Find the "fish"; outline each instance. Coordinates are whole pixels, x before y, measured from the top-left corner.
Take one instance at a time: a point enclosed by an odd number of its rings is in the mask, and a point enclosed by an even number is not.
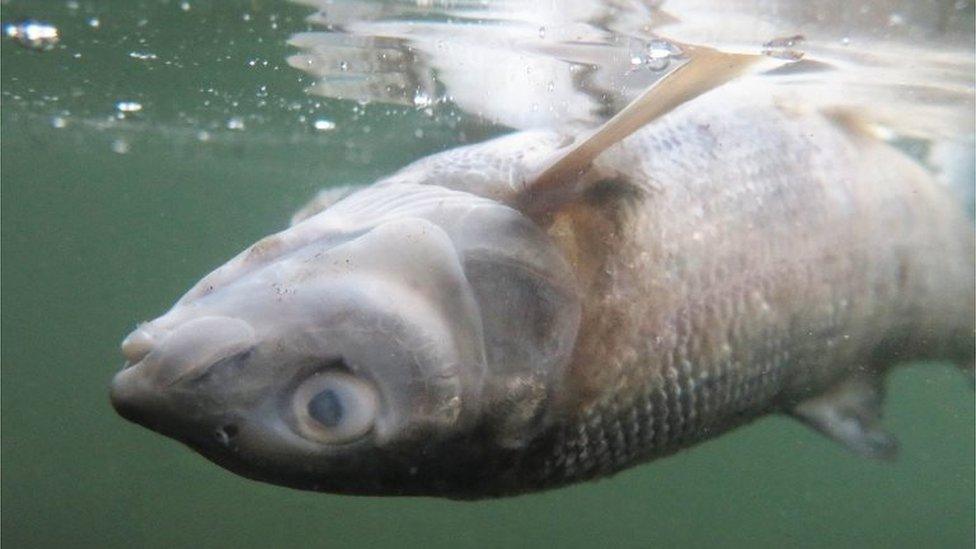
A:
[[[421,159],[368,186],[327,188],[296,214],[288,228],[260,240],[200,280],[164,314],[140,325],[121,342],[126,364],[111,381],[110,400],[120,416],[184,443],[211,461],[244,477],[293,488],[350,495],[441,497],[468,500],[532,493],[607,476],[699,444],[770,414],[789,415],[858,455],[893,459],[898,441],[881,424],[885,377],[897,364],[921,360],[948,361],[971,373],[976,335],[974,229],[963,199],[926,164],[888,140],[871,114],[776,80],[799,61],[676,42],[684,59],[595,129],[571,124],[561,129],[527,128]],[[922,130],[932,136],[945,127],[940,122]]]

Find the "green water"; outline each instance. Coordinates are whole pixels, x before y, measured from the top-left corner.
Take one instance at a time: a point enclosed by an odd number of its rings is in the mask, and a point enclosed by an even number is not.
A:
[[[309,99],[301,91],[308,82],[282,63],[287,35],[304,28],[302,7],[269,2],[190,2],[185,12],[178,2],[3,2],[3,22],[29,16],[55,23],[62,32],[61,48],[35,53],[5,40],[2,47],[2,259],[2,399],[2,542],[9,547],[432,547],[535,546],[722,547],[974,547],[974,398],[968,382],[951,367],[927,364],[900,369],[890,378],[886,423],[902,439],[901,457],[892,465],[860,460],[787,418],[771,417],[666,460],[632,469],[607,480],[509,500],[467,503],[420,499],[356,498],[307,493],[254,483],[227,473],[174,442],[117,418],[107,401],[107,382],[122,363],[117,344],[136,322],[160,314],[200,276],[258,238],[282,227],[289,215],[320,186],[367,181],[420,156],[491,131],[463,121],[455,127],[425,114]],[[117,101],[138,101],[143,109],[123,120],[115,119]],[[316,132],[312,124],[321,118],[336,122],[336,130]],[[240,118],[243,130],[227,129],[228,120]]]

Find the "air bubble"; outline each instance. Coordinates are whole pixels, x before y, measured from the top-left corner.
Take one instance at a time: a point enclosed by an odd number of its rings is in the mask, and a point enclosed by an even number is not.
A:
[[[655,71],[661,71],[668,67],[673,59],[680,58],[683,54],[682,50],[675,44],[666,40],[660,39],[654,39],[649,41],[638,51],[633,53],[630,58],[630,63],[634,68],[643,67]]]
[[[19,23],[11,24],[6,25],[4,31],[7,36],[13,39],[20,45],[27,48],[42,51],[48,51],[54,48],[58,44],[60,37],[58,29],[53,25],[38,21],[27,20]]]
[[[776,38],[764,43],[762,53],[773,58],[795,61],[802,59],[804,52],[793,48],[806,39],[801,35],[795,35],[793,36]]]
[[[325,119],[318,119],[313,122],[313,126],[315,130],[320,131],[328,131],[336,129],[336,125],[333,121]]]
[[[124,113],[126,114],[140,112],[143,108],[142,104],[134,101],[120,101],[115,104],[116,110],[120,113]]]
[[[413,101],[414,106],[418,108],[425,108],[431,105],[432,101],[429,95],[419,90],[414,96]]]
[[[118,154],[125,154],[129,152],[130,148],[129,143],[123,139],[117,139],[112,142],[111,147],[112,151]]]
[[[231,130],[240,131],[245,129],[245,124],[243,118],[239,117],[232,117],[226,122],[226,127]]]

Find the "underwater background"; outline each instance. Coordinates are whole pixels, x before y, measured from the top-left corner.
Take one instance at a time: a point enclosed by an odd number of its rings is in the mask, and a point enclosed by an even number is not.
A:
[[[0,48],[1,315],[0,327],[0,430],[2,434],[2,542],[10,547],[486,547],[490,546],[629,547],[973,547],[976,524],[973,385],[956,369],[944,364],[917,364],[895,370],[889,378],[885,423],[901,440],[901,454],[894,463],[875,463],[855,456],[791,419],[772,416],[669,458],[623,472],[607,480],[512,499],[467,503],[415,498],[358,498],[301,492],[248,481],[216,467],[179,444],[119,418],[108,403],[108,382],[123,363],[118,344],[137,322],[161,314],[196,280],[254,241],[285,226],[290,215],[323,186],[369,182],[423,155],[500,132],[458,115],[313,98],[303,93],[310,80],[285,64],[288,35],[306,29],[307,8],[282,2],[250,1],[7,1],[0,3],[4,26],[32,19],[56,26],[61,40],[49,50],[31,49],[5,37]]]

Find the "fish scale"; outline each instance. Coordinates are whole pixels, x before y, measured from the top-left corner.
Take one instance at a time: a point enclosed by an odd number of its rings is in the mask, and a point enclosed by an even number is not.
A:
[[[827,302],[814,305],[820,312],[810,323],[775,327],[774,323],[751,335],[745,319],[754,318],[768,304],[764,295],[771,291],[771,273],[798,279],[798,288],[814,289],[844,270],[819,270],[801,262],[766,274],[758,273],[752,283],[721,294],[709,294],[715,283],[715,266],[706,266],[694,274],[699,277],[687,294],[701,291],[704,295],[675,312],[677,332],[672,351],[663,354],[647,351],[643,356],[660,356],[656,366],[622,366],[627,369],[652,367],[662,373],[651,377],[642,394],[628,402],[613,394],[584,411],[580,428],[570,428],[561,433],[555,454],[567,456],[556,460],[552,480],[557,483],[606,473],[607,454],[628,457],[629,462],[670,453],[697,441],[703,434],[721,431],[777,407],[787,385],[807,385],[808,392],[841,375],[845,368],[823,371],[822,360],[810,359],[791,365],[789,345],[799,343],[802,354],[810,353],[811,345],[835,350],[839,357],[849,353],[839,332],[847,322],[844,311],[843,289],[849,280],[839,278],[824,290],[830,293]],[[771,172],[767,162],[745,161],[744,171],[751,180],[774,180],[782,175]],[[817,210],[822,204],[812,203],[794,213],[814,226],[824,214]],[[733,202],[755,194],[736,184],[722,193]],[[778,241],[762,241],[762,255],[769,256],[785,253]],[[894,291],[881,276],[874,287],[879,303]],[[737,349],[739,353],[710,362],[707,357],[722,345]],[[636,136],[653,147],[672,142],[666,138]],[[765,222],[760,214],[755,223],[781,223],[775,216]],[[788,216],[792,202],[787,201],[779,211]],[[716,341],[715,328],[720,326],[728,327]],[[809,249],[812,258],[824,253],[817,247]],[[689,167],[678,164],[678,171],[685,172]],[[681,154],[681,158],[694,158],[694,154]],[[657,180],[667,178],[657,170]]]
[[[614,400],[599,403],[583,413],[584,418],[578,425],[559,432],[553,452],[555,458],[546,465],[543,485],[558,485],[598,476],[622,469],[635,462],[671,454],[717,432],[727,430],[760,414],[755,405],[776,394],[781,383],[785,361],[772,359],[767,362],[756,362],[748,372],[726,365],[720,378],[730,390],[724,397],[708,383],[692,383],[689,377],[677,376],[672,380],[657,378],[637,397],[624,402]],[[706,402],[712,402],[715,409],[722,408],[724,413],[720,415],[710,414]],[[694,406],[682,405],[682,395],[688,395]]]

